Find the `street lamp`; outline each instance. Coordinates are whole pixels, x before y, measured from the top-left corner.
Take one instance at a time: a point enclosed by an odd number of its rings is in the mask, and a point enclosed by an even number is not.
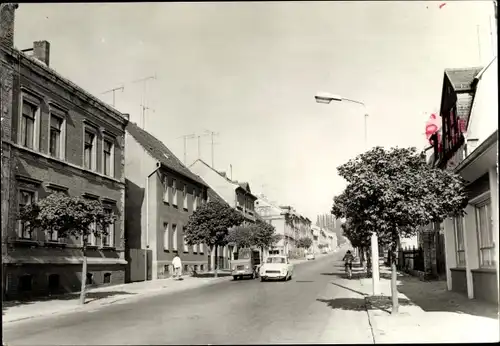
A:
[[[363,102],[351,99],[345,98],[339,95],[332,94],[327,92],[319,92],[315,95],[315,99],[317,103],[325,104],[329,104],[333,101],[339,101],[337,102],[345,101],[357,104],[363,106],[364,110],[364,141],[365,151],[367,148],[367,123],[368,113],[366,105]],[[373,295],[379,295],[379,265],[378,242],[378,238],[376,233],[372,231],[371,240],[372,271]]]

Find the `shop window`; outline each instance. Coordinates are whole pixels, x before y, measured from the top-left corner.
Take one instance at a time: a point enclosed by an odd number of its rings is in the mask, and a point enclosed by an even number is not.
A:
[[[109,273],[105,273],[103,279],[103,283],[106,284],[112,283],[111,282],[111,273],[107,272]]]

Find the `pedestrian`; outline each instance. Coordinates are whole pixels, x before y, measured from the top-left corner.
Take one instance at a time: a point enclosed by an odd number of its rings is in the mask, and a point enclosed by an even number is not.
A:
[[[174,279],[175,279],[179,280],[181,275],[182,262],[178,254],[176,254],[173,259],[172,264],[174,268]]]

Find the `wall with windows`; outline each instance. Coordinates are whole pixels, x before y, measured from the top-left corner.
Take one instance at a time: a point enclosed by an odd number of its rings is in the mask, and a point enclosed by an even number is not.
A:
[[[75,264],[81,262],[81,250],[82,240],[74,237],[63,239],[56,233],[45,230],[28,231],[18,220],[18,212],[24,204],[42,199],[54,192],[100,199],[108,211],[117,215],[117,221],[110,229],[110,236],[103,239],[90,238],[89,264],[118,266],[124,271],[124,173],[124,131],[128,117],[105,105],[43,64],[11,50],[8,61],[15,70],[12,94],[12,114],[9,145],[10,149],[9,158],[11,162],[9,188],[7,192],[8,212],[2,212],[2,219],[7,219],[6,231],[7,255],[4,262],[6,266],[8,294],[13,295],[21,279],[28,286],[28,279],[21,272],[36,263],[38,277],[32,277],[33,291],[46,292],[46,282],[40,276],[51,275],[52,266],[57,265],[68,275],[78,277]],[[51,285],[56,283],[53,275]],[[124,277],[120,274],[113,277]]]
[[[199,205],[206,202],[207,194],[205,187],[173,171],[163,169],[150,180],[156,185],[151,194],[152,201],[151,205],[156,205],[155,216],[151,215],[152,219],[150,232],[154,232],[156,236],[155,242],[150,244],[153,251],[153,279],[168,277],[173,274],[172,261],[177,253],[183,264],[183,272],[188,273],[193,270],[200,271],[207,270],[209,250],[205,244],[193,245],[187,245],[184,240],[185,228],[191,215]]]

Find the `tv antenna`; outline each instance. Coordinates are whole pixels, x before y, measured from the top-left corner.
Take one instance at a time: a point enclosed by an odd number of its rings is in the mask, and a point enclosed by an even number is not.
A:
[[[195,138],[195,134],[190,134],[188,135],[184,135],[180,137],[178,137],[178,139],[183,138],[184,146],[184,165],[188,164],[187,163],[187,140],[189,139],[193,139]]]
[[[131,82],[134,83],[143,83],[143,91],[141,99],[141,106],[142,124],[142,128],[145,129],[146,110],[151,110],[155,111],[153,109],[147,106],[146,94],[146,90],[147,82],[151,80],[157,80],[157,77],[155,73],[153,76],[151,76],[139,79]]]
[[[214,145],[219,144],[214,142],[214,138],[215,136],[219,136],[219,134],[220,133],[207,130],[205,132],[205,136],[210,136],[211,138],[211,165],[213,169],[214,167]]]
[[[122,92],[124,91],[124,87],[123,85],[120,87],[114,88],[106,91],[100,94],[107,94],[111,92],[112,94],[112,106],[115,107],[115,92],[119,90]]]

